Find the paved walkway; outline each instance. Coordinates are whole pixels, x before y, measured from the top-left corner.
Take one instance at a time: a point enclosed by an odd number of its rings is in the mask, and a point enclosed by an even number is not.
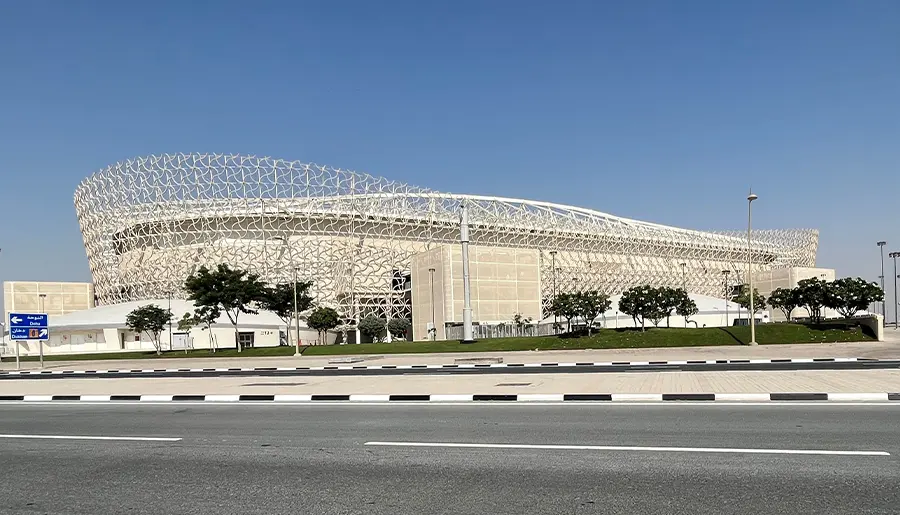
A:
[[[743,359],[773,359],[839,357],[878,358],[876,359],[900,358],[900,334],[888,329],[894,339],[884,342],[835,343],[783,345],[687,347],[679,348],[611,349],[553,351],[405,354],[346,356],[326,356],[226,358],[172,358],[125,360],[67,361],[45,361],[45,369],[78,370],[249,367],[278,367],[323,366],[331,364],[384,365],[452,364],[458,359],[486,358],[502,358],[504,363],[564,363],[587,362]],[[21,362],[22,370],[39,369],[38,362]],[[0,366],[3,370],[15,370],[15,363],[6,358]],[[359,361],[348,363],[351,358]]]
[[[58,379],[42,381],[8,380],[0,381],[0,395],[93,395],[264,394],[444,394],[607,393],[721,393],[822,392],[839,393],[900,392],[900,370],[864,370],[857,371],[724,372],[671,372],[580,374],[528,374],[477,376],[456,376],[452,375],[387,377],[262,377],[194,378]]]

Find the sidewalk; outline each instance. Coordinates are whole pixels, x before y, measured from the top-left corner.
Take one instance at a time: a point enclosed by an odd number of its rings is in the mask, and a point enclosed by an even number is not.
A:
[[[379,376],[301,377],[153,378],[97,379],[57,379],[44,381],[6,380],[0,382],[0,396],[35,395],[189,395],[380,394],[432,395],[441,394],[576,394],[593,393],[606,394],[723,393],[820,392],[843,393],[878,392],[900,392],[900,370],[861,370],[857,371],[721,372],[669,372],[578,374],[513,374],[454,376],[450,374],[419,376],[387,377]]]
[[[455,360],[501,358],[503,363],[568,363],[585,362],[648,361],[754,359],[838,358],[847,357],[882,359],[900,358],[900,335],[895,339],[883,342],[836,343],[746,346],[724,346],[632,349],[600,349],[555,351],[395,354],[382,355],[225,358],[162,358],[158,359],[71,361],[45,361],[45,370],[108,370],[248,367],[311,367],[333,365],[430,365],[454,364]],[[15,370],[15,363],[6,357],[0,366],[1,370]],[[21,362],[22,370],[39,370],[38,362]]]

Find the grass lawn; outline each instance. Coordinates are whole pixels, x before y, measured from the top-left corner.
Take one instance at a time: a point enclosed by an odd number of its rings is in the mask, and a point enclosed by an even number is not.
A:
[[[750,327],[730,327],[726,328],[651,328],[643,332],[633,329],[602,329],[589,336],[555,336],[487,339],[470,344],[462,344],[456,341],[378,343],[374,344],[316,346],[301,348],[305,356],[372,354],[478,352],[585,349],[612,349],[735,345],[744,344],[750,340]],[[796,324],[766,324],[757,326],[756,339],[759,344],[774,344],[848,342],[874,340],[874,335],[857,325],[847,322],[830,322],[825,324],[811,326]],[[158,355],[152,351],[44,356],[46,361],[159,358],[204,358],[290,356],[296,351],[293,346],[249,348],[240,353],[233,349],[219,350],[213,353],[208,350],[168,351]],[[38,361],[36,356],[21,357],[26,361]]]
[[[601,329],[590,336],[562,337],[555,336],[488,339],[469,344],[462,344],[457,341],[417,342],[403,342],[372,344],[307,347],[303,355],[395,354],[401,353],[473,352],[543,350],[643,348],[735,345],[744,344],[750,340],[750,327],[730,327],[726,328],[651,328],[644,332],[632,329]],[[756,339],[759,344],[773,344],[847,342],[873,340],[874,336],[863,331],[861,327],[848,323],[830,323],[817,326],[793,324],[765,324],[757,327]]]

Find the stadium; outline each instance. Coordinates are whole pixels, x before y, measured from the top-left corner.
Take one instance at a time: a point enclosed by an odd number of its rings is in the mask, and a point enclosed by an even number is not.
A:
[[[711,232],[683,229],[623,218],[588,209],[530,200],[438,192],[367,175],[313,164],[247,155],[197,154],[163,154],[126,160],[94,173],[77,187],[74,200],[99,306],[171,297],[184,299],[183,280],[199,267],[224,263],[256,273],[269,283],[312,280],[315,302],[335,307],[349,324],[371,313],[384,318],[406,317],[412,319],[414,337],[421,340],[433,323],[439,337],[462,320],[462,277],[459,239],[460,209],[464,202],[469,212],[473,320],[485,325],[507,322],[516,314],[544,321],[553,293],[595,288],[612,295],[639,284],[683,287],[693,294],[722,298],[729,286],[747,281],[748,255],[762,292],[767,274],[771,283],[813,275],[819,234],[813,230],[754,230],[749,245],[746,231]]]

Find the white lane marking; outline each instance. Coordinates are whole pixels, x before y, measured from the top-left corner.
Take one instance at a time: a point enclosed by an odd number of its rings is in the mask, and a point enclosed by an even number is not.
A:
[[[794,401],[740,402],[714,402],[710,401],[698,402],[687,401],[669,402],[611,402],[607,401],[521,402],[475,402],[463,400],[444,399],[436,403],[433,395],[431,402],[415,401],[401,401],[354,403],[343,401],[319,401],[311,402],[311,395],[275,395],[275,401],[241,401],[221,402],[199,401],[178,401],[179,406],[265,406],[341,406],[350,407],[373,406],[393,406],[444,407],[448,406],[506,408],[514,409],[526,406],[540,406],[619,407],[629,406],[638,407],[668,407],[676,410],[684,406],[714,408],[725,406],[730,407],[823,407],[829,408],[844,407],[885,407],[900,408],[900,402],[893,401],[885,402],[838,402],[816,401],[804,402]],[[59,401],[47,402],[5,401],[0,403],[0,407],[49,406],[63,406],[67,407],[101,405],[121,407],[134,406],[138,401],[113,401],[107,402],[87,401]],[[140,406],[173,406],[173,401],[140,401]]]
[[[92,436],[70,435],[36,435],[14,434],[0,434],[0,438],[11,439],[41,439],[64,440],[90,440],[113,441],[146,441],[173,442],[182,441],[181,437],[138,437],[116,436]]]
[[[432,442],[366,442],[365,446],[400,447],[486,449],[508,449],[608,451],[655,452],[729,453],[734,454],[772,454],[805,455],[869,456],[891,456],[887,451],[853,451],[831,450],[801,449],[730,448],[678,447],[628,446],[563,445],[537,444],[494,444],[472,443]]]

